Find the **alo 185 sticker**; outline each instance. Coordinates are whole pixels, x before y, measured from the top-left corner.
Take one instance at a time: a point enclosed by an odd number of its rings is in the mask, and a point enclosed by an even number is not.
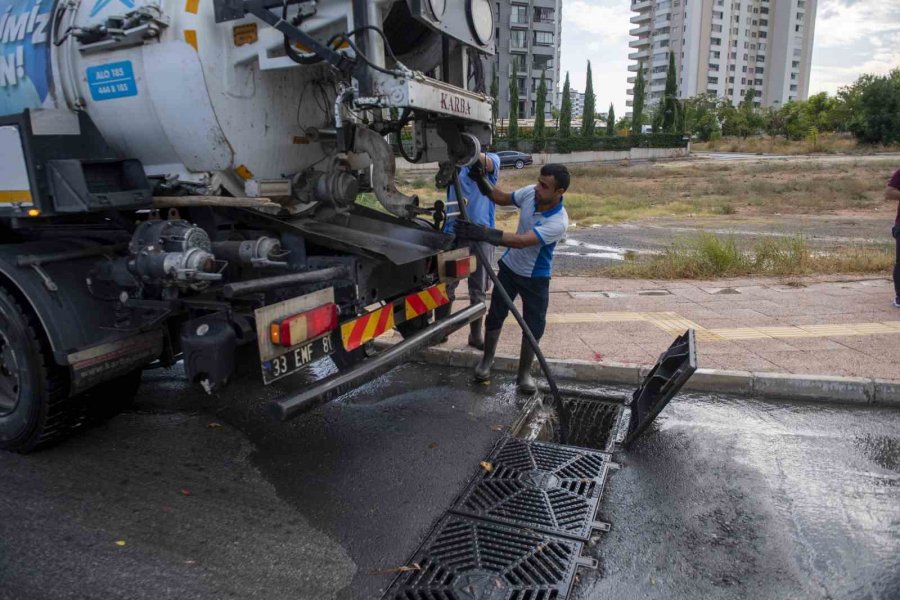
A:
[[[96,101],[102,101],[132,96],[136,96],[138,92],[134,76],[132,64],[129,60],[87,68],[86,73],[92,99]]]

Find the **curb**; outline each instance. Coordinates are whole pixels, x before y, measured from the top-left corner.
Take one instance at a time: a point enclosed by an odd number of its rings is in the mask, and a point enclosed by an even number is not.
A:
[[[888,406],[900,408],[900,381],[869,378],[820,375],[801,375],[781,373],[698,368],[683,389],[690,391],[740,394],[769,399],[799,399],[831,403]],[[613,363],[599,363],[576,359],[551,359],[547,361],[552,373],[559,378],[585,383],[622,384],[639,385],[651,367],[642,365]],[[479,359],[480,353],[463,348],[439,348],[431,347],[414,354],[412,360],[424,363],[466,368],[473,368]],[[497,354],[493,369],[503,372],[516,372],[518,363],[518,356]],[[382,348],[394,345],[389,342],[375,341],[376,347]]]

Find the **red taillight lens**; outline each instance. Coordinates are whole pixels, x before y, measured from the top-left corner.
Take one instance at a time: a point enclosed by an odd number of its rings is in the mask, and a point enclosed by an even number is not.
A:
[[[454,278],[463,278],[468,277],[473,270],[471,257],[467,257],[460,259],[446,262],[445,265],[446,273],[447,277]]]
[[[270,338],[273,344],[286,347],[290,347],[320,336],[332,330],[337,326],[338,318],[337,306],[333,303],[323,305],[309,311],[285,318],[270,325]]]

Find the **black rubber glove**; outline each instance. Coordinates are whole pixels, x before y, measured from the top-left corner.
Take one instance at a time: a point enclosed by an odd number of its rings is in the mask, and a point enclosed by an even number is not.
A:
[[[468,176],[477,186],[480,192],[489,198],[492,196],[493,186],[489,180],[484,170],[484,168],[480,160],[480,159],[468,168]]]
[[[457,238],[462,239],[479,242],[487,242],[498,247],[501,244],[503,231],[476,224],[458,218],[455,223],[455,231]]]

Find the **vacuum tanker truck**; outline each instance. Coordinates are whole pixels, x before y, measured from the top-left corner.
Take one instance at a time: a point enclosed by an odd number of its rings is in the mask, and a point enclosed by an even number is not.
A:
[[[120,408],[136,393],[143,369],[182,362],[187,378],[213,394],[251,360],[264,385],[289,376],[311,362],[331,356],[338,371],[271,405],[282,419],[299,414],[400,363],[406,355],[481,316],[484,305],[471,306],[435,323],[429,315],[447,301],[446,282],[467,276],[474,260],[441,231],[443,203],[427,206],[395,185],[395,149],[412,161],[439,162],[438,184],[450,181],[459,166],[471,164],[490,137],[491,104],[484,92],[480,58],[493,52],[494,20],[490,0],[0,0],[0,447],[21,452],[38,448]],[[395,328],[405,339],[385,352],[373,352],[371,341]],[[412,131],[412,146],[395,148],[401,131]],[[362,192],[377,200],[377,210],[357,202]]]

